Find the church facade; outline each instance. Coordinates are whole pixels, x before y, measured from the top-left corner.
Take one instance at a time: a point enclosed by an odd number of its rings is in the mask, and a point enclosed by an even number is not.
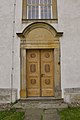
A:
[[[20,0],[4,1],[0,0],[2,1],[0,5],[0,39],[1,37],[0,44],[0,102],[4,102],[5,100],[8,102],[13,102],[17,100],[18,99],[26,99],[30,97],[32,98],[36,97],[36,99],[40,97],[52,97],[55,99],[59,99],[64,98],[66,102],[70,102],[71,98],[75,99],[78,95],[77,99],[79,99],[80,97],[79,92],[80,94],[80,66],[80,30],[80,12],[79,14],[80,6],[80,1],[78,0],[76,2],[72,0],[37,0]]]

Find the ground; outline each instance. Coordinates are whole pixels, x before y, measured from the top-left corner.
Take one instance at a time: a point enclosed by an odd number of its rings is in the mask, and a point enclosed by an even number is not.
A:
[[[65,106],[63,107],[65,108],[60,108],[64,106],[61,105],[60,104],[58,105],[59,108],[56,108],[57,106],[55,106],[55,104],[52,104],[52,106],[48,104],[48,105],[42,102],[42,104],[39,100],[39,103],[34,102],[36,103],[32,102],[32,101],[28,103],[28,100],[26,105],[26,103],[22,104],[21,102],[22,107],[20,106],[20,102],[17,104],[11,104],[11,105],[9,104],[0,106],[0,120],[80,120],[80,107],[73,107]],[[55,103],[57,104],[59,103]]]

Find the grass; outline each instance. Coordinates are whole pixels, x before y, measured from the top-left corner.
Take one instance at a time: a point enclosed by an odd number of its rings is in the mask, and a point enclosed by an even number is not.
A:
[[[43,115],[41,115],[41,119],[39,120],[43,120]]]
[[[60,120],[80,120],[80,107],[76,107],[72,108],[66,108],[60,111],[59,112],[60,116]],[[24,115],[25,113],[24,112],[16,111],[16,109],[12,109],[10,110],[0,111],[0,120],[24,120]],[[43,120],[43,114],[41,117],[41,120]]]
[[[10,110],[0,111],[0,120],[24,120],[24,112],[20,112],[15,110],[16,109],[12,109]]]
[[[61,119],[59,120],[80,120],[80,107],[76,107],[72,108],[66,108],[59,112],[60,116]]]

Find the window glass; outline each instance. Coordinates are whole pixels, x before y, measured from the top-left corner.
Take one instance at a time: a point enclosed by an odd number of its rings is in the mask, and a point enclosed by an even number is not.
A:
[[[32,11],[30,10],[32,9],[31,6],[28,6],[28,17],[30,20],[32,15],[31,14]]]
[[[44,2],[44,0],[40,0],[40,4],[43,4]]]
[[[51,19],[51,11],[52,7],[51,0],[27,0],[27,7],[28,17],[27,15],[28,19]]]
[[[52,3],[52,0],[47,0],[49,5],[50,4]]]
[[[35,19],[35,6],[32,6],[32,18]]]
[[[32,2],[32,4],[36,4],[36,0],[31,0]]]
[[[51,8],[52,7],[48,6],[48,10],[49,14],[48,12],[48,17],[51,18]]]
[[[38,3],[39,5],[39,0],[35,0],[37,5]]]
[[[27,4],[31,4],[31,0],[27,0]]]
[[[47,0],[43,0],[43,4],[47,4]]]
[[[36,8],[36,17],[34,18],[38,19],[39,17],[39,10],[37,5]]]

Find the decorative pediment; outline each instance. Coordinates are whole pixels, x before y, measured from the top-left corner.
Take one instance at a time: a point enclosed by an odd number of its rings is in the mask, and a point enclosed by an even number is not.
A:
[[[54,28],[50,25],[48,23],[38,22],[40,23],[35,23],[31,24],[24,29],[22,33],[17,33],[18,36],[22,38],[25,38],[27,40],[45,40],[43,39],[47,40],[45,39],[49,40],[53,40],[53,38],[57,38],[62,36],[63,34],[63,32],[58,32],[54,29],[56,28]]]
[[[54,34],[50,31],[44,28],[36,28],[32,30],[26,35],[25,33],[25,36],[26,40],[53,40],[53,37],[55,37],[55,34]]]
[[[41,23],[35,23],[31,24],[24,29],[22,33],[17,33],[17,34],[20,38],[21,42],[19,43],[21,43],[21,47],[24,48],[31,48],[29,49],[34,48],[38,48],[36,49],[41,48],[55,48],[59,47],[59,37],[60,37],[64,34],[61,32],[57,32],[52,26],[47,23],[39,22]]]

